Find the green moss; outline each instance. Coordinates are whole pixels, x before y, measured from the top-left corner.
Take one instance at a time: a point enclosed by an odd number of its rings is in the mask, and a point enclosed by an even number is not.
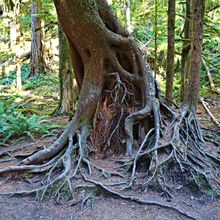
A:
[[[91,129],[91,124],[89,119],[85,116],[81,116],[78,120],[79,126],[82,127],[86,127],[90,129]]]

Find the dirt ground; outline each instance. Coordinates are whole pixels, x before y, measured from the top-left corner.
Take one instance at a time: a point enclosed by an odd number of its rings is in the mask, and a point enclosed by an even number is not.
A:
[[[0,196],[0,220],[36,220],[40,219],[47,220],[62,220],[71,219],[76,220],[80,219],[85,220],[89,219],[100,220],[128,220],[132,219],[157,220],[179,220],[190,219],[173,210],[153,205],[142,205],[135,202],[115,198],[101,194],[95,198],[94,202],[88,201],[81,211],[81,204],[72,206],[67,202],[58,205],[53,198],[47,198],[42,202],[35,200],[35,196]],[[148,192],[143,195],[139,194],[142,199],[157,201],[166,205],[171,205],[199,220],[220,220],[220,201],[216,198],[213,199],[202,193],[194,192],[186,187],[182,187],[182,188],[172,193],[173,199],[168,201],[164,196],[162,196],[157,192],[152,191]],[[42,140],[30,141],[25,141],[9,147],[0,149],[0,155],[4,153],[5,151],[14,152],[14,154],[19,155],[21,146],[23,154],[33,150],[33,148],[37,148],[43,145],[47,146],[52,142],[55,137],[49,137]],[[0,192],[7,191],[15,191],[19,189],[19,183],[24,187],[31,187],[29,182],[22,182],[22,178],[12,174],[5,184],[5,177],[0,177]],[[5,166],[5,162],[2,164],[0,160],[0,167]],[[7,164],[13,164],[13,161],[8,161]]]
[[[100,195],[95,198],[93,203],[88,201],[82,210],[80,204],[72,206],[68,203],[56,204],[54,198],[47,199],[42,202],[36,201],[34,196],[12,196],[0,196],[0,220],[71,220],[85,220],[89,219],[100,220],[129,220],[133,219],[156,220],[179,220],[190,219],[168,208],[164,208],[154,205],[142,205],[135,202],[119,199],[104,195]],[[220,199],[209,197],[202,193],[194,192],[183,186],[182,188],[172,193],[173,199],[169,201],[157,192],[151,192],[144,194],[142,198],[160,202],[164,204],[171,205],[190,215],[195,219],[200,220],[220,220]],[[27,154],[40,147],[50,145],[56,138],[56,136],[51,136],[41,140],[31,141],[24,141],[15,145],[0,149],[0,164],[0,168],[14,163],[15,161],[5,161],[5,152],[14,152],[19,160],[19,152],[22,151],[22,154]],[[13,178],[10,179],[5,188],[3,187],[5,179],[4,177],[0,177],[0,191],[10,189],[10,192],[12,189],[17,190],[17,181],[13,181]],[[203,125],[207,125],[206,121],[210,121],[210,119],[205,113],[204,108],[197,112]],[[219,119],[219,108],[214,109],[215,116]],[[1,158],[4,154],[4,160]],[[212,124],[210,127],[215,128]],[[212,103],[209,104],[212,108]],[[219,107],[219,101],[217,106]]]
[[[183,216],[172,210],[155,206],[151,206],[141,205],[134,202],[108,197],[100,196],[95,199],[93,210],[90,204],[81,211],[79,206],[69,206],[65,204],[60,205],[56,205],[53,200],[49,200],[42,202],[35,201],[34,197],[10,197],[2,196],[0,199],[0,220],[37,220],[41,219],[46,220],[76,220],[80,219],[85,220],[89,219],[100,220],[128,220],[132,219],[157,220],[177,220],[190,219]],[[196,219],[201,220],[220,220],[220,201],[216,200],[211,201],[206,199],[198,198],[189,193],[178,193],[170,203],[180,208],[191,215]]]

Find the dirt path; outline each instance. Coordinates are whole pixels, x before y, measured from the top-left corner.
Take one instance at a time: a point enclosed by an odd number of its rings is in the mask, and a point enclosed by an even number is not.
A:
[[[79,210],[81,209],[81,205],[74,206],[70,206],[65,203],[61,205],[56,205],[53,199],[42,202],[35,201],[34,197],[29,196],[27,197],[16,197],[0,196],[0,220],[37,220],[41,219],[46,220],[55,220],[80,219],[85,220],[89,219],[102,220],[128,220],[132,219],[159,220],[178,220],[189,219],[172,210],[155,206],[151,206],[141,205],[134,202],[103,196],[96,197],[93,208],[92,210],[91,203],[87,203],[83,211]],[[175,206],[191,215],[196,219],[201,220],[220,220],[220,201],[216,200],[212,201],[206,197],[202,196],[196,196],[184,190],[175,194],[173,201],[169,204]],[[165,198],[159,198],[157,194],[150,194],[150,197],[162,201],[166,203]]]

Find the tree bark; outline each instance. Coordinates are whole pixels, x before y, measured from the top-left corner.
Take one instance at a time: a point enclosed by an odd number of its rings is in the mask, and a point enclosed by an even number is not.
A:
[[[93,123],[93,128],[92,141],[97,150],[109,149],[110,141],[112,149],[117,148],[121,143],[119,136],[122,138],[126,136],[131,138],[127,142],[126,152],[131,155],[133,140],[133,126],[136,120],[141,120],[138,118],[148,118],[148,114],[152,109],[151,97],[154,93],[154,82],[151,75],[146,76],[146,68],[143,62],[139,51],[135,48],[134,43],[129,37],[127,33],[118,22],[105,1],[101,0],[84,1],[83,6],[81,1],[74,1],[74,7],[72,1],[66,0],[65,3],[59,1],[55,1],[55,5],[57,10],[59,19],[63,29],[67,36],[69,43],[76,77],[80,86],[80,93],[78,105],[75,116],[82,119],[78,121]],[[116,97],[112,100],[111,96],[116,92]],[[144,108],[143,112],[138,112],[140,108]],[[152,89],[152,95],[148,94],[150,89]],[[127,98],[130,102],[124,102]]]
[[[180,98],[181,103],[184,100],[184,96],[186,92],[187,78],[187,69],[188,71],[187,64],[187,59],[190,49],[191,44],[190,37],[191,33],[190,29],[191,19],[191,0],[187,0],[186,3],[186,7],[184,28],[183,33],[184,31],[183,39],[184,37],[183,43],[181,57],[181,81]]]
[[[133,29],[131,23],[131,0],[124,0],[124,7],[125,15],[126,23],[126,27],[129,33],[132,33]]]
[[[33,76],[37,74],[45,72],[45,64],[43,39],[43,35],[41,25],[41,19],[39,18],[40,6],[40,2],[35,0],[32,1],[31,12],[31,57],[30,63],[31,71],[29,76]]]
[[[68,44],[66,37],[62,30],[62,29],[59,24],[58,26],[59,46],[59,69],[60,89],[60,102],[57,110],[56,113],[66,113],[72,115],[73,113],[74,102],[74,98],[73,77],[74,77],[69,53]]]
[[[4,8],[3,5],[0,5],[0,18],[2,16],[4,12]]]
[[[13,17],[11,18],[10,27],[10,47],[12,51],[18,55],[18,52],[20,48],[18,45],[18,44],[20,41],[20,25],[19,20],[20,6],[20,2],[17,2],[14,7],[13,12]]]
[[[167,56],[166,77],[166,97],[171,100],[172,100],[173,96],[173,91],[174,65],[175,47],[175,15],[176,1],[174,0],[169,0],[168,3],[168,37]]]
[[[154,60],[154,75],[155,79],[157,75],[157,70],[158,66],[157,61],[158,63],[157,49],[158,45],[157,44],[158,38],[157,40],[158,36],[158,26],[157,28],[158,24],[158,0],[155,0],[154,2],[155,6],[155,10],[154,15],[155,13],[154,22],[154,57],[155,55]]]
[[[192,25],[191,46],[190,56],[189,75],[189,79],[188,86],[185,97],[184,105],[189,107],[191,110],[195,111],[196,109],[197,104],[198,100],[199,92],[201,64],[202,58],[202,51],[203,33],[203,29],[204,15],[205,5],[204,0],[199,0],[195,1],[192,1],[192,10],[193,14],[192,21]]]

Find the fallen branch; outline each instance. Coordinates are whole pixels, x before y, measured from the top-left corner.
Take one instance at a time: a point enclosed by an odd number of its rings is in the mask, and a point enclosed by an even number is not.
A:
[[[215,89],[215,85],[212,77],[211,74],[210,70],[205,60],[206,59],[202,59],[203,64],[206,70],[207,75],[209,80],[210,86],[212,91],[215,91],[216,87]]]
[[[16,64],[30,58],[31,53],[30,51],[25,53],[24,53],[18,56],[16,56],[13,58],[6,61],[0,65],[1,68],[9,65]]]
[[[215,125],[216,124],[219,128],[220,126],[220,124],[217,120],[213,115],[207,106],[203,98],[201,97],[200,96],[200,100],[204,108],[207,112],[211,118]]]

